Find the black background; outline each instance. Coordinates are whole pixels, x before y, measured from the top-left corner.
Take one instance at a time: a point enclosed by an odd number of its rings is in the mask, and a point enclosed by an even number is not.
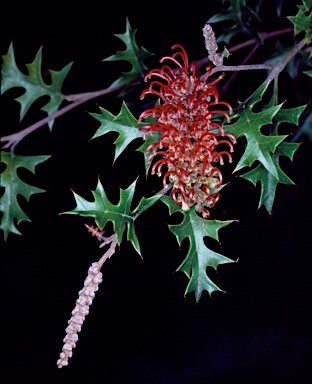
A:
[[[166,207],[159,202],[137,220],[137,232],[144,260],[140,258],[125,239],[120,249],[103,267],[104,280],[87,317],[76,348],[68,366],[58,370],[56,364],[61,349],[67,323],[90,264],[101,256],[97,241],[88,234],[83,224],[93,222],[77,216],[58,214],[76,207],[71,189],[89,199],[99,176],[111,201],[117,204],[119,187],[126,189],[140,174],[135,202],[161,188],[160,180],[150,177],[146,184],[141,153],[135,152],[138,143],[134,142],[112,167],[115,133],[90,141],[99,124],[86,112],[98,112],[98,104],[117,115],[122,100],[113,94],[86,103],[56,121],[52,133],[45,127],[28,136],[16,150],[19,154],[52,155],[49,160],[36,168],[36,176],[21,172],[21,177],[48,192],[33,196],[28,204],[21,198],[20,203],[32,222],[22,222],[19,227],[24,236],[10,234],[6,243],[1,240],[2,365],[0,377],[3,384],[82,383],[166,384],[176,383],[305,384],[311,382],[311,254],[310,245],[311,225],[311,145],[304,136],[292,164],[289,160],[283,161],[283,169],[295,181],[296,186],[279,185],[272,217],[262,208],[257,210],[259,189],[232,174],[231,164],[224,172],[230,185],[226,187],[212,217],[221,220],[239,220],[219,232],[221,245],[212,240],[207,243],[212,249],[238,261],[208,271],[209,277],[228,293],[213,293],[210,299],[206,291],[197,305],[193,294],[183,297],[188,278],[182,273],[173,273],[185,256],[188,248],[187,241],[179,248],[173,235],[167,228],[167,223],[178,223],[181,218],[170,218]],[[185,47],[193,61],[206,56],[201,29],[209,17],[221,9],[221,1],[110,2],[90,0],[86,2],[64,1],[43,2],[10,0],[2,2],[1,33],[1,54],[6,54],[10,41],[14,43],[16,59],[20,66],[33,60],[38,48],[43,45],[43,69],[59,70],[69,62],[75,61],[64,84],[63,92],[67,94],[97,90],[109,86],[126,67],[118,63],[102,63],[103,59],[125,48],[113,34],[125,32],[126,16],[137,33],[137,42],[156,55],[146,63],[152,68],[163,55],[171,54],[170,46],[178,42]],[[36,102],[22,123],[18,122],[19,104],[12,100],[23,92],[11,89],[2,97],[2,135],[24,128],[46,115],[38,110],[45,100]],[[253,73],[236,78],[225,99],[233,104],[249,96],[266,75]],[[287,77],[279,99],[291,107],[299,87],[307,84],[293,84]],[[264,1],[262,30],[274,30],[274,2]],[[283,15],[294,15],[297,11],[294,0],[286,4]],[[231,59],[238,63],[246,51]],[[289,28],[290,22],[285,20],[280,26]],[[266,49],[273,49],[268,42]]]

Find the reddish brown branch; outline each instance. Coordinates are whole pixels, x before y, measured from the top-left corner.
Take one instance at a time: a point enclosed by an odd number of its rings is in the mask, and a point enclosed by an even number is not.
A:
[[[25,137],[36,130],[49,122],[54,119],[59,117],[78,106],[90,100],[103,95],[118,91],[128,86],[138,84],[138,82],[124,85],[114,88],[107,88],[97,91],[65,96],[65,100],[71,101],[75,100],[75,101],[63,108],[30,126],[17,133],[1,137],[0,140],[2,142],[8,142],[1,148],[7,148],[12,147],[11,150],[13,151],[16,145]]]
[[[17,133],[1,137],[0,142],[8,142],[1,148],[11,148],[12,152],[16,145],[28,135],[46,124],[50,121],[59,117],[78,106],[94,98],[120,90],[131,85],[138,84],[138,82],[136,83],[129,84],[114,88],[108,88],[97,91],[64,96],[67,101],[72,101],[72,103],[30,126]],[[243,66],[222,66],[215,68],[212,73],[219,71],[232,71],[262,69],[271,69],[277,66],[267,65],[262,64],[257,67]],[[261,35],[263,41],[269,38],[286,33],[293,32],[292,28],[283,29],[271,32],[263,32]],[[230,54],[231,53],[259,42],[256,37],[245,42],[236,45],[229,49]],[[196,62],[196,66],[200,67],[209,62],[209,58],[205,58]]]

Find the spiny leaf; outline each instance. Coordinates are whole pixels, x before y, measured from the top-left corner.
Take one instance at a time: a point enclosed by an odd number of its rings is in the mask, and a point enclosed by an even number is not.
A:
[[[52,80],[51,84],[46,84],[43,79],[41,74],[42,54],[42,48],[40,48],[33,62],[26,65],[28,72],[25,76],[18,68],[15,59],[13,46],[11,43],[7,54],[3,56],[2,77],[1,93],[3,93],[9,89],[16,87],[21,87],[25,89],[25,93],[14,100],[16,100],[21,104],[20,119],[22,120],[30,107],[36,100],[43,96],[50,96],[50,101],[41,108],[50,115],[57,111],[65,97],[61,92],[62,85],[65,78],[71,67],[72,63],[69,64],[59,71],[48,70]],[[54,120],[49,121],[49,128],[52,128]]]
[[[299,123],[299,118],[306,107],[306,105],[303,105],[298,107],[287,109],[285,109],[281,108],[275,116],[274,118],[274,122],[278,123],[286,122],[292,124],[298,125]]]
[[[229,2],[227,0],[223,0],[223,4],[230,3],[227,9],[224,9],[219,13],[211,17],[211,18],[206,22],[210,24],[222,21],[229,20],[234,24],[226,28],[221,36],[217,38],[217,42],[225,41],[228,45],[231,39],[231,38],[239,33],[244,32],[256,32],[251,23],[255,20],[260,20],[257,13],[252,10],[251,8],[246,5],[246,0],[237,0]]]
[[[183,215],[183,221],[177,225],[170,225],[169,227],[176,237],[180,246],[184,239],[188,238],[190,243],[187,256],[177,270],[185,273],[190,279],[185,292],[186,295],[194,290],[196,301],[198,302],[204,290],[208,291],[209,295],[214,291],[222,291],[219,287],[211,281],[206,272],[208,265],[216,270],[218,265],[233,262],[233,260],[211,250],[204,244],[204,237],[210,237],[218,241],[218,231],[222,228],[233,222],[233,220],[228,221],[208,220],[204,220],[197,215],[193,206],[188,212],[183,211],[177,204],[173,202],[172,197],[164,196],[160,199],[168,206],[170,214],[180,211]]]
[[[27,184],[20,179],[17,173],[17,168],[22,167],[27,169],[31,172],[34,173],[36,165],[47,160],[51,156],[23,156],[17,155],[7,152],[1,152],[1,160],[6,166],[5,170],[2,172],[0,177],[1,181],[1,186],[5,189],[0,201],[2,215],[1,224],[1,228],[4,233],[4,239],[6,240],[10,232],[17,234],[21,234],[17,229],[14,223],[14,219],[17,219],[17,224],[24,220],[30,221],[28,217],[21,208],[17,200],[17,195],[21,195],[28,201],[31,195],[37,193],[44,192],[44,190]]]
[[[126,32],[123,34],[115,34],[116,38],[117,37],[125,43],[127,48],[123,51],[119,51],[115,54],[103,60],[104,61],[117,61],[121,60],[129,62],[133,68],[127,72],[122,72],[122,76],[113,83],[111,84],[110,88],[118,87],[119,86],[140,80],[144,77],[144,72],[148,69],[144,63],[144,59],[153,55],[154,54],[143,48],[144,47],[139,48],[136,43],[135,38],[136,30],[133,31],[131,27],[128,18],[126,21]]]
[[[295,34],[296,35],[301,32],[304,31],[308,43],[312,43],[312,27],[311,29],[312,21],[312,1],[310,0],[302,0],[302,5],[296,5],[299,9],[298,13],[294,16],[289,16],[288,19],[294,24],[294,28]]]
[[[76,208],[71,211],[64,213],[69,214],[75,214],[88,217],[94,217],[97,225],[99,229],[103,229],[107,222],[111,221],[113,223],[114,231],[116,235],[118,245],[120,245],[122,240],[124,230],[127,226],[127,240],[130,240],[136,250],[140,255],[140,246],[135,232],[134,223],[137,217],[154,204],[158,200],[160,199],[161,195],[156,195],[149,198],[142,198],[137,207],[131,212],[131,205],[136,185],[136,181],[133,182],[126,190],[120,189],[120,202],[116,205],[112,204],[108,199],[101,183],[99,180],[96,189],[97,190],[93,191],[94,201],[90,202],[78,195],[74,193],[75,200],[77,205]]]
[[[294,183],[281,169],[279,163],[279,158],[277,154],[272,155],[272,160],[275,164],[278,174],[279,180],[275,177],[269,172],[260,164],[254,169],[240,176],[250,181],[255,185],[260,181],[261,185],[261,189],[259,202],[258,207],[259,209],[263,204],[267,210],[271,215],[272,209],[275,197],[276,189],[278,183],[291,184],[293,185]]]
[[[310,112],[306,117],[303,123],[300,127],[300,128],[295,135],[294,134],[293,140],[299,140],[297,139],[303,135],[306,135],[308,139],[308,140],[312,141],[312,112]]]
[[[115,162],[117,158],[132,141],[138,138],[143,138],[143,132],[139,131],[139,127],[147,125],[143,123],[139,123],[129,110],[125,102],[123,102],[120,112],[117,116],[115,116],[105,109],[100,107],[101,115],[93,113],[90,114],[102,124],[98,129],[93,137],[94,138],[104,135],[110,132],[118,132],[119,134],[117,138],[114,143],[116,147],[114,159]]]
[[[281,105],[274,106],[263,110],[257,113],[253,112],[253,108],[256,103],[262,99],[263,94],[269,84],[263,84],[253,95],[247,105],[242,104],[238,120],[233,124],[224,126],[224,128],[227,132],[232,133],[236,137],[245,136],[247,140],[247,146],[243,155],[239,161],[234,171],[234,172],[246,166],[251,166],[257,159],[275,178],[279,178],[278,172],[275,164],[272,158],[271,154],[275,152],[276,148],[287,136],[266,136],[261,133],[260,130],[263,125],[271,124],[275,115],[277,114],[281,107]]]
[[[280,167],[279,160],[280,155],[285,156],[292,160],[295,152],[300,145],[296,143],[281,142],[277,147],[276,152],[270,154],[272,161],[275,165],[278,174],[278,178],[274,177],[261,163],[254,169],[240,176],[250,181],[255,185],[260,181],[261,187],[260,198],[258,208],[260,208],[263,204],[271,215],[278,183],[291,184],[295,183],[284,173]],[[275,116],[273,120],[275,127],[273,131],[277,133],[279,123],[285,122],[298,125],[300,115],[307,106],[301,106],[296,108],[286,109],[280,109]]]

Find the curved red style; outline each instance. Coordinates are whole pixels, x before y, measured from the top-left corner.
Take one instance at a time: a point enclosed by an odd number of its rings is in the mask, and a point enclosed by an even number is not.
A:
[[[139,116],[139,122],[148,117],[157,118],[157,121],[139,128],[144,131],[144,139],[148,133],[152,135],[154,130],[161,133],[160,141],[152,144],[147,148],[147,153],[152,152],[148,158],[149,163],[157,155],[163,156],[152,166],[152,175],[156,172],[160,177],[163,166],[167,167],[163,177],[163,185],[167,186],[167,181],[173,183],[172,196],[175,202],[182,206],[182,210],[187,210],[194,205],[197,212],[201,213],[204,218],[208,218],[210,214],[208,209],[214,206],[220,196],[219,192],[222,182],[222,173],[213,163],[224,164],[224,154],[231,163],[232,159],[230,152],[233,152],[233,145],[227,138],[235,144],[236,140],[234,136],[224,132],[221,121],[210,121],[221,115],[229,122],[232,109],[227,102],[219,101],[219,95],[215,85],[224,75],[219,76],[215,81],[207,82],[212,68],[210,67],[203,81],[195,76],[196,67],[194,62],[189,66],[188,57],[184,48],[177,43],[171,49],[180,49],[171,56],[163,57],[160,61],[170,60],[178,69],[174,70],[166,64],[160,69],[151,70],[145,78],[145,82],[153,76],[159,78],[150,83],[150,87],[143,91],[141,99],[147,94],[154,94],[161,98],[162,104],[146,110]],[[217,150],[218,144],[228,144],[229,151]],[[221,110],[220,106],[226,107],[228,112]],[[182,63],[177,59],[182,59]]]

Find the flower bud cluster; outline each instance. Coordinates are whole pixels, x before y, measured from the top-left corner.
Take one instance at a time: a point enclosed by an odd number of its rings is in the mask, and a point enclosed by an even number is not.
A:
[[[208,209],[212,207],[218,200],[222,182],[222,175],[220,171],[213,163],[224,164],[224,155],[232,162],[232,158],[229,152],[233,152],[233,145],[236,141],[234,136],[224,132],[220,117],[224,117],[229,122],[229,115],[218,106],[225,106],[232,114],[232,108],[228,103],[219,101],[219,95],[214,84],[223,76],[212,82],[207,82],[210,72],[201,80],[195,76],[196,68],[194,61],[189,68],[187,54],[182,46],[175,44],[172,48],[178,48],[182,51],[175,52],[171,57],[164,57],[161,62],[168,59],[174,62],[179,68],[175,71],[165,64],[161,69],[154,69],[147,75],[145,79],[155,76],[165,81],[165,84],[159,81],[152,81],[148,89],[143,92],[141,98],[150,93],[159,96],[163,103],[145,111],[139,116],[139,122],[148,117],[158,118],[152,124],[142,126],[140,130],[145,130],[144,139],[147,133],[151,135],[156,131],[161,133],[161,140],[148,146],[146,153],[151,153],[148,158],[148,163],[157,155],[163,156],[152,166],[152,174],[156,173],[161,177],[163,165],[168,167],[163,177],[163,184],[166,188],[168,179],[173,184],[172,197],[177,204],[181,205],[183,210],[187,210],[194,205],[196,210],[205,218],[210,216]],[[221,144],[229,148],[229,151],[216,149]],[[183,65],[176,59],[178,55],[183,61]]]
[[[68,323],[69,324],[66,330],[66,335],[64,339],[64,343],[60,357],[57,362],[58,369],[68,365],[68,360],[72,355],[72,349],[76,347],[76,343],[78,340],[78,332],[80,332],[86,315],[88,315],[89,311],[89,307],[92,303],[94,297],[99,285],[102,281],[102,274],[100,270],[98,262],[94,262],[91,266],[88,271],[88,275],[84,282],[84,288],[79,292],[79,296],[76,302],[76,306],[72,312],[72,316]]]
[[[205,24],[204,28],[203,29],[203,35],[205,39],[205,46],[208,52],[208,57],[215,66],[219,66],[223,65],[223,57],[222,53],[217,53],[218,47],[216,43],[216,38],[211,26],[209,24]]]

